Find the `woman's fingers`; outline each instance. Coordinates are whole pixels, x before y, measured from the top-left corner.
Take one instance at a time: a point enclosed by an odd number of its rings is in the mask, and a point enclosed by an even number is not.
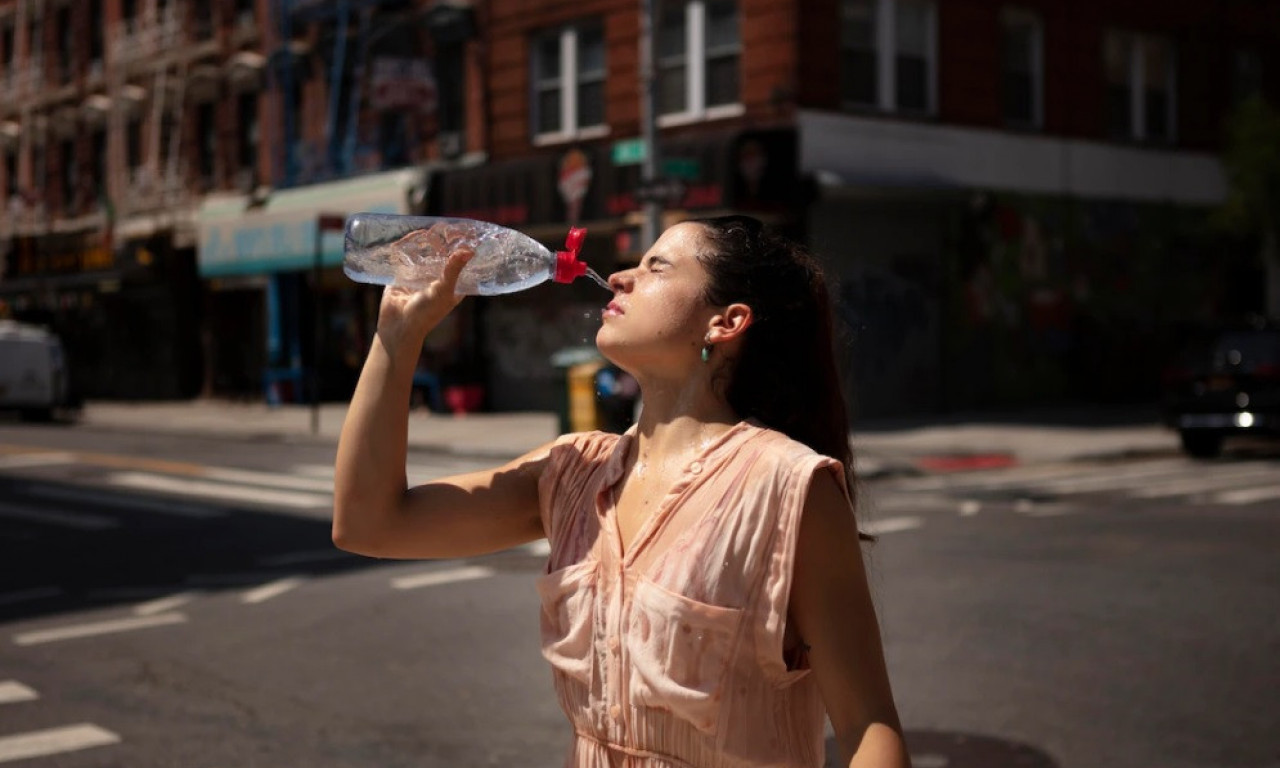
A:
[[[464,247],[451,252],[439,282],[441,291],[447,296],[455,296],[458,301],[462,298],[457,295],[457,282],[460,274],[465,266],[474,256],[474,249]]]

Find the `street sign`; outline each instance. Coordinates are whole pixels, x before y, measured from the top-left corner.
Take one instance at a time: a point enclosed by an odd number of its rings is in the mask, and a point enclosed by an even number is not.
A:
[[[659,203],[670,206],[680,203],[684,198],[687,191],[687,186],[683,180],[675,178],[658,178],[648,182],[642,181],[635,190],[635,199],[641,203]]]
[[[612,149],[612,163],[617,166],[638,164],[644,161],[647,155],[646,144],[643,139],[637,138],[615,142]]]
[[[687,158],[668,158],[662,160],[662,173],[667,176],[682,179],[689,181],[697,180],[701,174],[701,164],[697,159]]]

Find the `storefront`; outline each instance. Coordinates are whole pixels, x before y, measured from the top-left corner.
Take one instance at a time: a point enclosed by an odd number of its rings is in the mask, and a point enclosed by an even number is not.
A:
[[[553,249],[561,247],[569,227],[586,227],[588,236],[580,256],[602,276],[637,262],[641,255],[641,168],[634,156],[622,158],[618,142],[573,146],[531,157],[440,173],[432,179],[428,210],[435,215],[469,218],[499,223],[529,234]],[[593,345],[606,295],[596,284],[581,279],[570,285],[545,284],[517,294],[473,300],[480,349],[458,372],[485,385],[487,406],[495,410],[550,410],[557,406],[560,371],[550,361],[560,349]],[[681,196],[666,203],[668,224],[687,218],[744,211],[789,228],[799,222],[796,133],[790,129],[741,132],[703,133],[664,140],[662,155],[667,176],[678,179]]]
[[[349,398],[372,336],[380,292],[376,288],[354,283],[342,273],[342,231],[320,231],[320,217],[345,217],[356,212],[414,213],[425,193],[427,180],[425,170],[406,169],[275,191],[262,199],[244,195],[223,195],[207,197],[199,212],[199,273],[206,283],[204,345],[209,367],[204,390],[213,396],[263,398],[273,402],[310,400],[312,366],[317,364],[320,400],[344,400]]]
[[[48,326],[61,337],[68,359],[72,390],[78,397],[100,399],[163,399],[191,397],[198,393],[201,371],[198,335],[198,290],[193,249],[176,247],[170,230],[156,230],[147,235],[111,242],[98,229],[12,239],[0,284],[0,315]]]
[[[1209,212],[1226,195],[1222,169],[1211,155],[952,127],[893,123],[855,116],[805,112],[800,114],[801,172],[818,180],[818,192],[806,215],[810,245],[838,277],[837,314],[848,340],[845,362],[855,417],[1082,402],[1153,401],[1163,361],[1187,326],[1214,313],[1223,284],[1240,281],[1223,266],[1231,260],[1221,236],[1209,228]]]

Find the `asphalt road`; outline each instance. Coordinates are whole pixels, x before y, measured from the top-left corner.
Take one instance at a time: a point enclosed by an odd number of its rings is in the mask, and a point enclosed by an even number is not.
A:
[[[0,424],[0,762],[37,768],[188,768],[561,765],[568,736],[539,648],[534,578],[544,563],[538,546],[467,561],[390,563],[338,554],[327,538],[333,446],[309,442],[251,442]],[[1164,457],[877,481],[864,488],[863,525],[880,535],[868,552],[895,690],[917,768],[1280,767],[1280,457],[1240,453],[1209,464]],[[409,472],[417,481],[474,468],[472,460],[414,453]]]

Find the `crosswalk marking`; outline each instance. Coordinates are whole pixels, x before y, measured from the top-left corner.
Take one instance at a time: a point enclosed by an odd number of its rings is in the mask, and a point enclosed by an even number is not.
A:
[[[922,518],[911,516],[897,516],[867,521],[862,526],[865,533],[875,536],[910,530],[920,527],[924,524]]]
[[[298,587],[306,581],[302,578],[294,576],[280,579],[250,590],[242,595],[242,602],[246,604],[259,604]]]
[[[178,613],[165,613],[152,616],[143,616],[60,627],[21,633],[13,637],[13,642],[20,646],[29,646],[65,640],[82,638],[149,628],[186,622],[186,616]]]
[[[1240,505],[1272,500],[1280,499],[1280,484],[1261,487],[1218,492],[1209,496],[1208,500],[1210,503],[1230,505]]]
[[[249,485],[324,493],[332,493],[333,487],[332,479],[326,479],[314,477],[304,477],[288,474],[272,473],[250,470],[210,467],[201,475],[207,479]]]
[[[145,602],[135,606],[133,610],[134,614],[140,616],[150,616],[163,613],[187,604],[200,593],[193,591],[187,591]]]
[[[0,517],[86,531],[100,531],[119,527],[120,522],[112,517],[82,513],[73,513],[22,506],[6,502],[0,502]]]
[[[0,681],[0,705],[16,703],[34,700],[38,698],[38,694],[34,690],[19,682],[11,680]]]
[[[391,580],[391,584],[394,589],[403,590],[440,585],[489,577],[495,575],[493,569],[480,566],[466,566],[448,570],[427,572],[408,576],[398,577]]]
[[[141,472],[117,472],[108,476],[107,481],[112,485],[134,489],[246,502],[252,502],[296,508],[310,508],[330,506],[331,496],[315,493],[223,484],[219,482],[181,477],[173,477]]]
[[[93,724],[82,723],[3,737],[0,737],[0,763],[58,754],[119,743],[122,739],[117,735]]]
[[[1140,498],[1161,498],[1233,487],[1245,483],[1254,478],[1266,482],[1276,477],[1276,468],[1265,464],[1251,463],[1234,466],[1230,469],[1206,474],[1196,477],[1175,478],[1165,482],[1131,490],[1129,495]]]

